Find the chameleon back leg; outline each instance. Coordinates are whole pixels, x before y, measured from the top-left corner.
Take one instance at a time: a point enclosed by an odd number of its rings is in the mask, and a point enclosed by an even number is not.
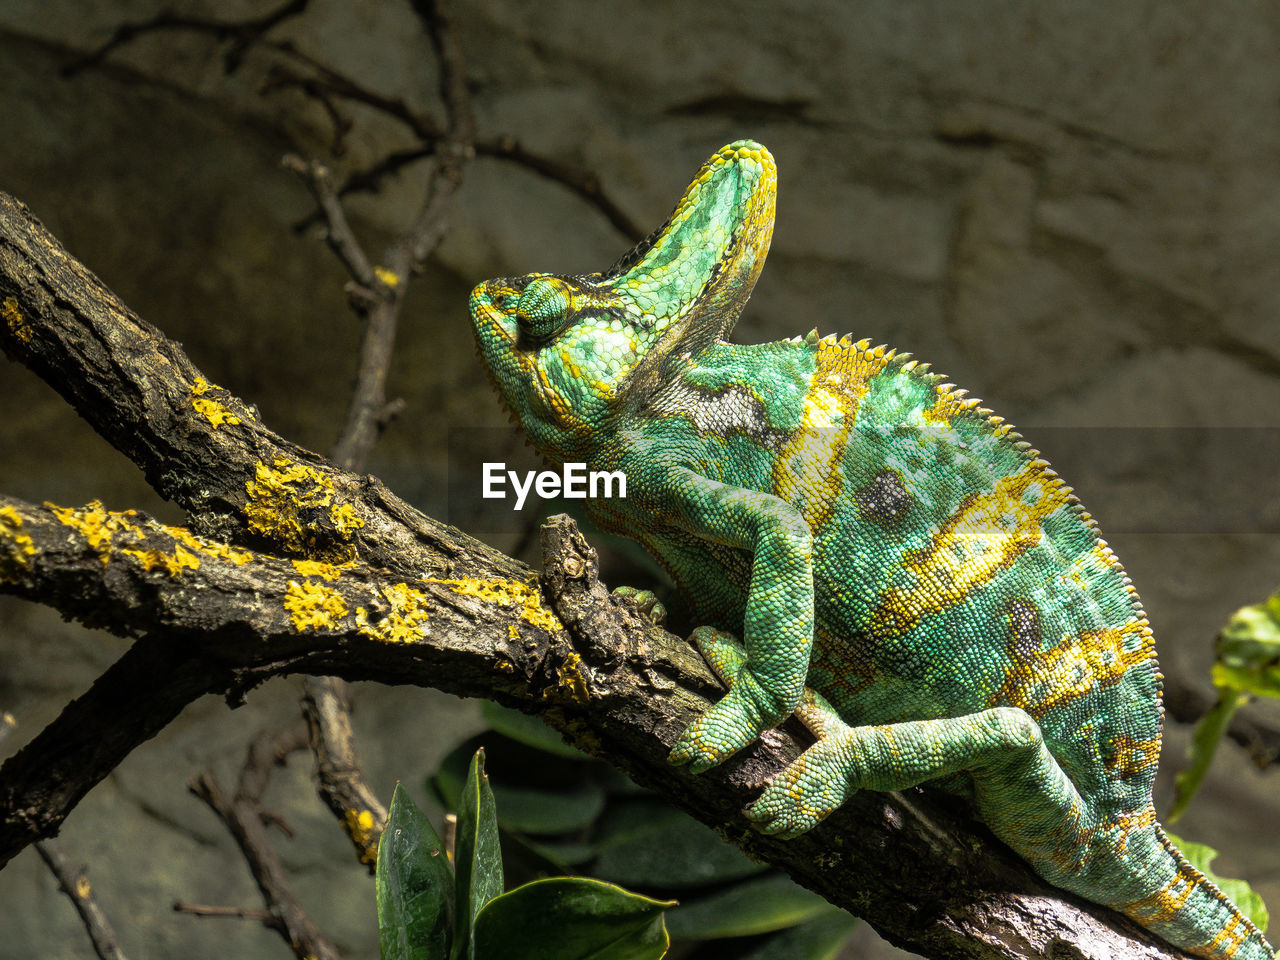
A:
[[[895,791],[961,773],[970,780],[978,813],[986,824],[1049,882],[1123,912],[1151,930],[1201,956],[1218,960],[1272,960],[1273,952],[1261,934],[1210,881],[1188,864],[1159,828],[1153,808],[1111,816],[1095,814],[1047,748],[1037,722],[1020,707],[997,707],[957,717],[851,727],[822,695],[806,685],[795,713],[818,740],[765,788],[745,813],[763,832],[792,838],[809,830],[859,790]],[[746,651],[728,634],[704,626],[691,637],[721,679],[732,686],[747,662]]]

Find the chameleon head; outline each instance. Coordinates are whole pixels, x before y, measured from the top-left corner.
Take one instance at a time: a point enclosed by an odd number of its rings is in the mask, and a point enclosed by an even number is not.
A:
[[[676,365],[726,334],[736,321],[760,273],[772,236],[776,191],[776,166],[767,149],[752,141],[737,141],[719,150],[703,165],[663,227],[602,273],[574,276],[538,273],[483,282],[471,293],[470,310],[480,352],[502,397],[544,454],[559,460],[583,455],[602,426],[622,410],[642,406]]]

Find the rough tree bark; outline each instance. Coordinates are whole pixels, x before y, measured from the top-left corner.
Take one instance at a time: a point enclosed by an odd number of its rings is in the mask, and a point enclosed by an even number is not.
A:
[[[872,923],[889,941],[935,958],[1114,958],[1183,956],[1118,915],[1052,889],[950,799],[923,790],[901,795],[862,793],[820,827],[795,841],[781,841],[752,832],[739,812],[763,782],[803,749],[804,732],[787,724],[715,771],[697,778],[667,765],[665,755],[681,730],[719,694],[718,683],[688,645],[613,602],[599,582],[594,553],[567,520],[552,522],[544,536],[545,576],[414,510],[373,477],[353,475],[278,436],[262,423],[253,407],[210,383],[175,344],[134,314],[47,232],[21,203],[0,193],[0,346],[51,384],[103,437],[142,468],[153,487],[189,512],[189,528],[166,527],[138,513],[35,505],[0,495],[0,588],[138,641],[130,650],[0,771],[0,865],[33,841],[53,835],[81,797],[190,702],[210,692],[235,700],[272,674],[311,673],[429,686],[464,696],[486,696],[542,717],[571,741],[672,800],[748,852]]]

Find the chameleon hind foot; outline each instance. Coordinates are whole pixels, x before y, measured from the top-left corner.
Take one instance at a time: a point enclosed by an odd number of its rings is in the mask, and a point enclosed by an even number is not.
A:
[[[762,732],[784,719],[787,712],[779,714],[773,698],[760,684],[749,669],[745,650],[730,634],[705,626],[694,630],[689,639],[697,647],[719,678],[729,686],[729,692],[683,732],[667,759],[675,765],[689,765],[692,772],[701,773],[722,762],[757,739]]]
[[[662,626],[666,622],[667,612],[665,606],[653,591],[626,586],[620,586],[612,589],[611,596],[615,603],[627,606],[634,610],[642,619],[656,626]]]

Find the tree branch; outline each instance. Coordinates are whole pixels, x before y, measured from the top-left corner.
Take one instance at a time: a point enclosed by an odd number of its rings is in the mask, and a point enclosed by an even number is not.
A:
[[[84,867],[74,866],[54,841],[46,840],[36,844],[37,851],[57,880],[61,889],[72,902],[89,936],[99,960],[126,960],[126,956],[119,944],[115,931],[94,896]]]

